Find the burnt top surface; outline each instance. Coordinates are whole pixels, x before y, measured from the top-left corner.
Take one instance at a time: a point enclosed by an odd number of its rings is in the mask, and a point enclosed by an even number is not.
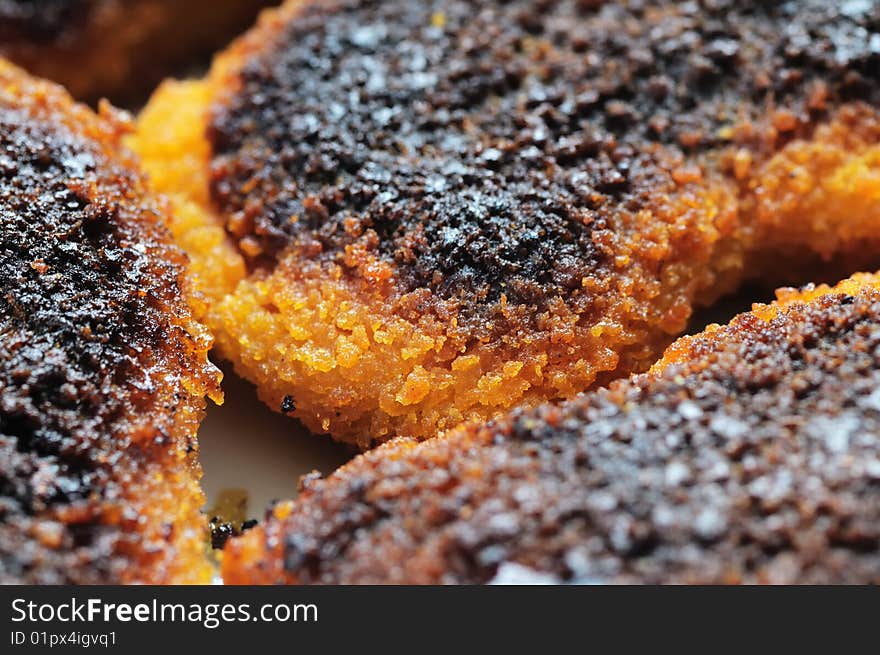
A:
[[[128,440],[134,412],[148,417],[158,438],[170,428],[170,410],[155,404],[169,386],[181,392],[178,367],[193,367],[185,375],[199,375],[200,368],[179,345],[186,339],[174,322],[186,316],[178,287],[180,255],[167,246],[167,234],[155,223],[156,208],[142,202],[139,177],[113,155],[111,138],[94,133],[99,120],[81,108],[74,114],[69,101],[54,89],[47,97],[44,87],[6,87],[8,70],[0,70],[0,581],[38,582],[119,582],[120,567],[134,570],[134,564],[114,558],[115,531],[102,513],[130,493],[121,481],[139,457]],[[72,123],[94,132],[88,137],[67,127]],[[42,542],[38,528],[48,520]]]
[[[642,208],[671,184],[651,149],[657,144],[692,154],[726,144],[724,127],[766,117],[771,108],[789,110],[788,137],[807,132],[816,119],[850,99],[877,101],[880,54],[880,4],[867,1],[829,3],[818,0],[744,3],[724,0],[696,2],[507,1],[329,1],[305,3],[279,35],[267,35],[265,52],[244,64],[241,90],[224,106],[216,107],[210,133],[215,152],[212,191],[243,251],[259,262],[293,242],[308,256],[340,261],[345,246],[357,241],[396,267],[398,283],[406,291],[426,286],[443,298],[467,297],[473,312],[506,294],[510,303],[536,304],[577,290],[584,272],[607,266],[590,236],[608,225],[616,208]]]
[[[306,492],[287,521],[270,521],[266,529],[284,542],[283,567],[300,582],[445,582],[528,581],[511,562],[558,581],[685,583],[752,582],[877,583],[880,576],[880,291],[861,291],[857,296],[833,295],[793,308],[768,323],[747,314],[720,331],[693,341],[687,362],[668,368],[660,378],[642,376],[555,407],[516,412],[511,420],[423,444],[392,457],[386,448],[363,456],[325,481],[306,481]]]
[[[6,41],[17,41],[32,40],[38,43],[53,41],[73,27],[81,24],[84,18],[102,0],[0,0],[0,36]]]

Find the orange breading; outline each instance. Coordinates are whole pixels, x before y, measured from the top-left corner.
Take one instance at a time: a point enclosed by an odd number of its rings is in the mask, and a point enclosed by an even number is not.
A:
[[[298,500],[276,504],[260,526],[227,543],[221,562],[226,584],[308,584],[569,583],[728,584],[735,583],[874,584],[880,581],[880,308],[880,275],[861,275],[837,285],[782,291],[779,300],[674,344],[650,374],[643,374],[560,404],[515,411],[500,421],[462,428],[424,443],[399,439],[360,456],[325,479],[306,477]]]

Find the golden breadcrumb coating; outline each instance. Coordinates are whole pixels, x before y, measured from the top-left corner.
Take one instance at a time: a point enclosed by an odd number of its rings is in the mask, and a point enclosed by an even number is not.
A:
[[[218,347],[270,406],[302,420],[311,430],[366,447],[398,435],[426,438],[466,421],[488,419],[516,406],[564,398],[632,372],[644,371],[686,326],[694,308],[711,302],[748,279],[787,285],[818,265],[853,270],[875,263],[878,244],[880,127],[870,49],[854,36],[876,13],[846,13],[814,0],[746,9],[731,1],[705,7],[683,3],[605,3],[595,7],[560,0],[540,9],[527,2],[330,3],[295,1],[263,16],[258,26],[218,57],[205,80],[164,83],[141,116],[134,144],[156,185],[175,204],[174,234],[191,256],[204,303],[198,312],[215,333]],[[792,24],[814,35],[805,42],[789,43]]]
[[[213,342],[204,327],[195,321],[184,299],[186,259],[163,224],[168,207],[151,194],[133,156],[120,145],[123,133],[131,127],[106,107],[99,116],[75,102],[58,86],[36,80],[0,59],[0,583],[38,584],[207,583],[214,570],[207,557],[207,522],[199,510],[204,503],[196,437],[208,395],[220,402],[219,372],[206,358]]]
[[[781,291],[778,301],[736,317],[731,323],[676,342],[652,371],[561,404],[517,411],[497,422],[460,429],[425,443],[399,439],[360,456],[325,480],[307,476],[298,500],[276,504],[260,526],[228,542],[221,561],[224,581],[237,584],[478,583],[840,583],[876,584],[880,577],[880,277],[859,275],[836,286]]]

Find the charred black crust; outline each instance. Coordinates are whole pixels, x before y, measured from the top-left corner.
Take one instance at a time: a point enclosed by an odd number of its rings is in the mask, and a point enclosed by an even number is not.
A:
[[[517,562],[566,582],[720,583],[725,582],[876,583],[880,580],[880,337],[880,292],[866,290],[855,296],[832,295],[792,308],[768,323],[750,314],[691,344],[689,360],[671,367],[659,378],[644,376],[554,407],[518,412],[509,420],[421,446],[402,457],[362,459],[336,475],[311,485],[306,499],[284,524],[286,565],[299,582],[420,581],[480,583],[491,580],[504,562]],[[422,568],[401,568],[400,560],[421,563]]]
[[[0,582],[118,582],[120,570],[136,566],[114,552],[120,529],[106,523],[102,509],[123,501],[125,489],[119,478],[141,454],[128,442],[131,415],[140,411],[151,418],[155,432],[149,444],[170,448],[169,429],[179,396],[172,406],[155,407],[156,390],[166,388],[166,377],[193,363],[176,344],[186,338],[172,322],[176,311],[185,316],[178,286],[179,264],[166,244],[169,236],[155,223],[156,207],[141,201],[140,177],[110,153],[98,134],[86,136],[70,125],[83,120],[83,129],[95,129],[97,117],[74,114],[59,90],[24,86],[16,90],[0,88]],[[68,526],[62,517],[70,510],[80,517]],[[39,535],[44,520],[51,534]],[[150,220],[140,220],[144,213],[153,213]]]
[[[654,159],[656,145],[691,155],[727,144],[726,126],[765,119],[770,110],[785,109],[794,117],[777,142],[805,133],[834,107],[852,99],[877,102],[880,61],[880,7],[875,3],[829,3],[817,0],[743,3],[727,0],[679,3],[545,1],[475,2],[340,1],[307,3],[265,50],[243,67],[240,90],[229,103],[217,108],[209,131],[214,150],[212,192],[242,250],[259,264],[293,243],[306,256],[341,262],[345,247],[358,241],[395,267],[398,283],[404,291],[427,287],[441,298],[462,298],[465,310],[479,314],[505,294],[509,303],[539,306],[553,297],[571,298],[586,271],[597,272],[609,265],[593,241],[597,230],[611,228],[615,210],[640,208],[671,188],[669,172]]]

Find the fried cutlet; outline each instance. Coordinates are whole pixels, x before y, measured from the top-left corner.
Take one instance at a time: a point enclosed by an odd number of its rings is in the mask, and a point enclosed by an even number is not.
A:
[[[675,343],[652,371],[556,406],[516,411],[509,418],[480,427],[463,428],[422,444],[400,439],[361,456],[325,480],[305,478],[299,501],[277,505],[262,526],[229,543],[222,559],[227,583],[464,583],[548,581],[586,583],[880,583],[880,276],[860,275],[837,286],[785,291],[775,305],[757,305],[753,311]]]
[[[208,394],[219,400],[219,372],[206,358],[212,340],[183,301],[185,257],[161,222],[168,210],[150,194],[133,158],[119,145],[125,125],[106,108],[98,117],[53,84],[37,81],[0,59],[0,583],[57,584],[184,583],[209,581],[213,570],[206,559],[207,525],[199,510],[205,499],[199,487],[196,434]]]
[[[36,74],[62,83],[78,98],[91,101],[107,96],[117,103],[141,103],[154,85],[181,66],[191,64],[226,43],[249,25],[262,7],[272,4],[271,0],[77,0],[0,0],[0,53]]]
[[[199,287],[207,300],[198,312],[215,332],[219,349],[271,407],[300,419],[312,430],[367,447],[396,435],[425,438],[469,420],[485,420],[512,407],[571,397],[591,386],[647,369],[676,335],[683,332],[695,306],[707,304],[751,277],[777,286],[802,282],[801,271],[866,270],[880,257],[880,116],[877,111],[880,4],[803,1],[780,3],[695,2],[455,1],[291,0],[218,58],[206,80],[163,84],[142,116],[135,145],[156,184],[176,203],[174,233],[193,258]]]

